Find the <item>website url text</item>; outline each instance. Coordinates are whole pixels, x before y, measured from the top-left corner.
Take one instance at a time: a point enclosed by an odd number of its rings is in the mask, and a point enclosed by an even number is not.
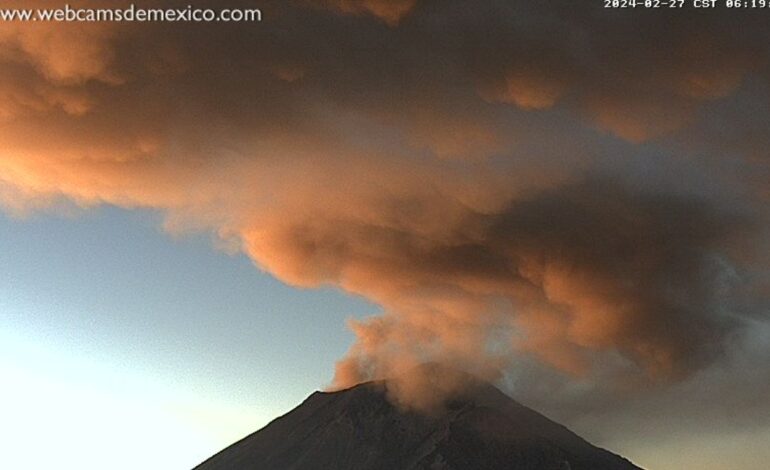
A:
[[[210,9],[195,8],[190,5],[182,9],[139,8],[132,4],[128,7],[119,9],[99,8],[74,8],[67,4],[63,8],[51,9],[0,9],[0,21],[39,22],[262,22],[262,13],[260,9],[224,9],[217,11]]]

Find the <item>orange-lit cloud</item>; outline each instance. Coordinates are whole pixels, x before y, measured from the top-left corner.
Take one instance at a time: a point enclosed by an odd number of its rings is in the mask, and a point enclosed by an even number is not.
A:
[[[402,18],[408,14],[416,5],[418,0],[311,0],[311,2],[343,13],[352,14],[367,14],[374,15],[392,26],[396,26]]]
[[[163,210],[169,230],[208,229],[249,255],[260,268],[295,286],[333,285],[376,301],[386,310],[384,316],[350,324],[359,339],[337,368],[337,386],[390,374],[427,360],[448,361],[495,378],[524,356],[585,379],[647,377],[648,381],[672,382],[692,376],[720,360],[745,329],[747,313],[762,318],[755,282],[768,265],[752,255],[763,248],[768,161],[765,151],[766,109],[744,129],[713,124],[733,99],[767,99],[767,29],[754,18],[742,22],[739,35],[712,14],[658,17],[605,11],[575,12],[568,2],[487,2],[469,11],[466,2],[265,2],[265,21],[259,24],[90,24],[14,25],[0,32],[0,203],[20,213],[64,200],[86,207],[103,203]],[[388,26],[360,18],[358,14],[378,15]],[[414,400],[422,386],[401,387]]]

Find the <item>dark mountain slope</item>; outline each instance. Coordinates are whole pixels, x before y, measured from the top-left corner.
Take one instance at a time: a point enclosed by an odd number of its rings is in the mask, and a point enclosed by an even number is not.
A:
[[[196,470],[500,470],[630,470],[639,468],[622,458],[590,444],[566,428],[519,404],[488,383],[477,382],[459,397],[448,403],[444,410],[430,415],[406,411],[392,405],[386,397],[384,383],[370,382],[346,390],[330,393],[315,392],[295,409],[262,429],[227,448],[198,466]]]

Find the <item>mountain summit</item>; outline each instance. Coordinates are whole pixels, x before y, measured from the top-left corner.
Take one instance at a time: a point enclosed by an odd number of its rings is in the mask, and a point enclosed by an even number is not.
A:
[[[637,466],[610,452],[592,445],[563,426],[516,402],[487,382],[472,379],[465,388],[439,410],[428,413],[407,410],[392,403],[387,394],[388,381],[369,382],[336,392],[315,392],[298,407],[254,433],[220,452],[198,466],[195,470],[638,470]]]

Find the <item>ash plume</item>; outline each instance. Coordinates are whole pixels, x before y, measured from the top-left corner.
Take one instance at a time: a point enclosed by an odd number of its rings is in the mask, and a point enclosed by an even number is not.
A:
[[[205,230],[249,255],[258,267],[295,287],[331,286],[367,297],[383,307],[383,315],[350,324],[358,340],[337,366],[335,386],[342,387],[429,361],[448,362],[495,379],[531,360],[574,380],[608,384],[677,384],[730,362],[754,322],[767,322],[768,273],[767,240],[770,163],[767,152],[769,85],[768,29],[758,16],[736,11],[729,19],[714,12],[626,12],[580,7],[573,2],[476,1],[400,1],[264,1],[264,21],[258,24],[10,24],[0,30],[0,204],[16,215],[69,203],[82,207],[105,204],[162,211],[169,231]],[[401,401],[420,403],[434,392],[417,382],[396,393]],[[85,6],[106,7],[108,2],[90,1]],[[177,4],[155,1],[147,7]]]

